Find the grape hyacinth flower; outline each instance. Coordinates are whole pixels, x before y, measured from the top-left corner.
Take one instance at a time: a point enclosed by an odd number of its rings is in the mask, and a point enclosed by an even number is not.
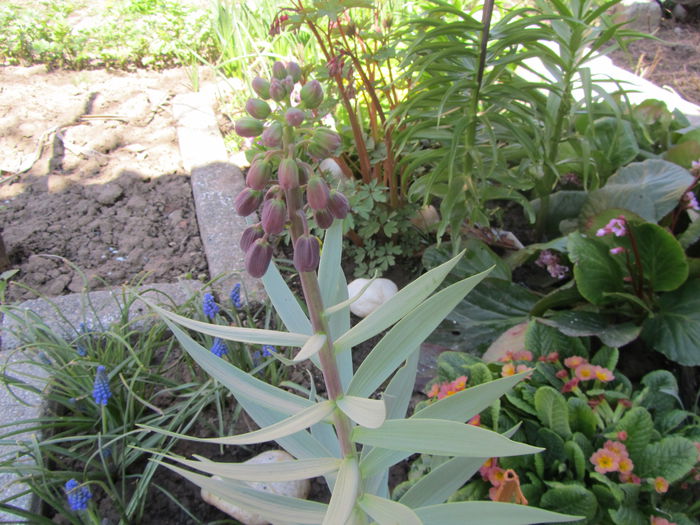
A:
[[[213,319],[220,310],[219,306],[216,303],[214,298],[212,294],[206,293],[203,298],[202,307],[203,312],[209,319]]]
[[[87,486],[81,486],[76,479],[70,479],[65,485],[67,500],[71,510],[77,511],[87,510],[88,503],[92,496],[91,492]]]
[[[241,283],[235,284],[230,293],[230,299],[232,304],[236,309],[240,309],[243,306],[240,294]]]
[[[219,338],[215,338],[212,346],[210,349],[211,352],[218,357],[223,357],[223,355],[227,353],[227,348],[223,340]]]
[[[274,346],[270,345],[263,345],[262,348],[262,355],[263,357],[267,357],[272,356],[272,354],[276,353],[276,349]]]
[[[96,404],[105,406],[112,394],[109,385],[109,380],[105,366],[101,365],[97,367],[97,369],[93,389],[93,398]]]

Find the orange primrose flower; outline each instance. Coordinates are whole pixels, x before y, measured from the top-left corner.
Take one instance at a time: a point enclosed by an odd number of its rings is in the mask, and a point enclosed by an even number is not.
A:
[[[564,360],[564,364],[566,367],[574,369],[583,364],[587,363],[586,359],[580,356],[574,356],[567,358]]]
[[[618,470],[619,464],[618,456],[611,451],[603,448],[595,452],[590,458],[591,463],[595,465],[596,472],[603,474]]]
[[[655,491],[660,494],[668,492],[669,485],[668,481],[663,477],[659,476],[654,479],[653,483]]]
[[[597,365],[594,369],[595,378],[602,382],[609,382],[614,380],[614,376],[612,372],[606,368]]]
[[[507,362],[502,368],[501,373],[502,377],[507,377],[511,376],[515,374],[515,367],[512,362]]]
[[[595,379],[596,375],[595,374],[595,367],[587,363],[582,364],[575,368],[575,373],[576,377],[583,381]]]

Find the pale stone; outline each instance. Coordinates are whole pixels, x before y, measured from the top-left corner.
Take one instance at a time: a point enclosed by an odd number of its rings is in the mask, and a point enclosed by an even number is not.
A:
[[[411,218],[411,223],[424,232],[428,232],[440,222],[440,217],[438,212],[433,205],[427,205],[420,208],[413,218]]]
[[[340,166],[336,160],[332,158],[326,158],[320,163],[319,168],[321,173],[329,175],[337,179],[341,179],[343,174],[342,170]]]
[[[211,493],[205,489],[201,489],[201,497],[207,502],[245,525],[269,525],[268,521],[258,514],[253,513],[224,500],[218,496]],[[308,496],[310,489],[310,481],[307,479],[283,482],[249,482],[248,484],[255,489],[264,492],[290,497],[304,499]],[[272,450],[264,452],[244,463],[251,464],[267,464],[295,460],[292,456],[283,450]],[[214,475],[213,479],[223,479]]]
[[[359,317],[365,317],[390,299],[398,291],[398,287],[391,280],[383,278],[379,278],[374,280],[359,298],[349,305],[351,312]],[[348,284],[348,296],[351,298],[357,295],[370,280],[363,278],[359,278]]]
[[[610,11],[614,23],[621,23],[626,22],[624,29],[632,29],[650,33],[656,30],[659,26],[662,16],[662,11],[659,3],[655,0],[622,0],[619,4],[615,5]]]

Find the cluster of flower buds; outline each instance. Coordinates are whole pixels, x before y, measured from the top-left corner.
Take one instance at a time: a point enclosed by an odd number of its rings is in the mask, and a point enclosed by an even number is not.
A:
[[[315,79],[302,84],[302,71],[299,64],[275,62],[272,69],[272,78],[268,80],[258,76],[252,82],[253,90],[259,98],[250,98],[245,105],[247,115],[234,124],[238,135],[249,138],[260,137],[259,141],[264,151],[255,156],[246,174],[246,187],[237,197],[234,204],[237,214],[248,217],[260,209],[260,222],[248,227],[241,236],[240,245],[246,254],[246,269],[254,277],[263,277],[273,255],[269,237],[283,232],[288,222],[293,218],[303,224],[303,233],[294,238],[294,264],[299,272],[315,271],[319,262],[320,243],[317,238],[310,234],[305,211],[310,212],[319,228],[328,229],[335,219],[344,219],[349,211],[349,202],[343,194],[329,187],[318,165],[322,160],[338,155],[341,145],[341,137],[334,131],[314,124],[318,116],[316,110],[324,100],[323,86]],[[294,93],[298,93],[299,104],[294,104]],[[305,210],[298,209],[305,202]]]

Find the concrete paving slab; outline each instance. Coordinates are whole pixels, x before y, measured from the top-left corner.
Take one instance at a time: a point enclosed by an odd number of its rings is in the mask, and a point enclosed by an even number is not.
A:
[[[235,213],[233,204],[236,196],[245,187],[244,178],[239,168],[228,161],[223,139],[219,131],[209,97],[201,93],[191,93],[175,97],[172,105],[177,127],[180,150],[183,164],[190,173],[193,194],[200,233],[208,263],[211,277],[215,280],[214,287],[222,296],[227,296],[234,284],[241,282],[249,300],[261,301],[265,296],[261,281],[250,277],[244,269],[245,254],[239,247],[240,236],[247,225],[245,219]]]

